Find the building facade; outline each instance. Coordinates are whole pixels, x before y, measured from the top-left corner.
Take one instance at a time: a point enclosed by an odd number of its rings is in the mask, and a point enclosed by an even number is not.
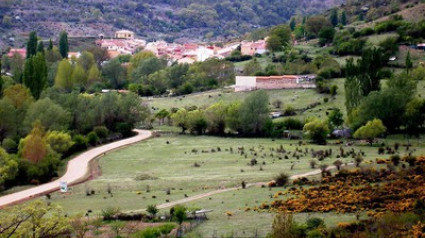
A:
[[[279,89],[314,88],[316,87],[314,81],[316,77],[315,75],[285,75],[281,76],[237,76],[236,79],[235,91],[237,92],[259,90],[257,89],[270,90]]]

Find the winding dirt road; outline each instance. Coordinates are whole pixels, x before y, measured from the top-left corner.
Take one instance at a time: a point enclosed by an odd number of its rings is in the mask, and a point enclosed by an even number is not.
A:
[[[59,190],[60,182],[65,181],[67,182],[68,186],[77,184],[87,180],[90,176],[90,162],[95,159],[107,153],[118,149],[147,139],[152,136],[152,132],[147,130],[134,130],[138,134],[132,137],[94,148],[87,151],[77,156],[68,162],[66,174],[54,181],[21,191],[0,197],[0,208],[18,203],[30,199],[49,193]]]
[[[182,204],[196,200],[208,197],[213,195],[231,191],[234,191],[241,188],[242,187],[231,187],[233,188],[221,189],[204,193],[196,195],[182,199],[171,202],[161,204],[157,205],[157,208],[160,209],[168,208],[172,207],[176,205]],[[321,174],[321,169],[317,169],[312,171],[304,173],[298,174],[293,175],[288,178],[292,180],[298,179],[298,178],[311,176]],[[248,184],[247,183],[246,188],[256,186],[267,185],[268,182],[256,182],[258,183],[254,183]],[[141,209],[139,210],[133,210],[128,212],[142,212],[146,210],[147,209]],[[331,170],[337,168],[334,166],[329,166],[326,170]],[[346,165],[353,165],[353,163],[349,163]]]

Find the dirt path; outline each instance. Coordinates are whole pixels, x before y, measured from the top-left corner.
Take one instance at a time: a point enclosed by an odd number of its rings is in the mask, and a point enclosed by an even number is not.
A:
[[[196,195],[186,198],[178,200],[171,202],[165,203],[158,205],[157,206],[158,209],[161,209],[173,207],[173,206],[185,203],[204,198],[217,194],[223,193],[231,191],[234,191],[241,188],[242,187],[231,187],[233,188],[221,189],[217,190],[208,192],[206,193]],[[298,179],[298,178],[311,176],[321,174],[321,169],[317,169],[312,171],[304,173],[298,174],[293,175],[289,177],[291,180]],[[250,187],[254,187],[257,186],[266,185],[269,183],[267,182],[259,182],[255,183],[247,184],[246,188]],[[146,210],[147,209],[141,209],[139,210],[133,210],[128,212],[142,212]],[[334,166],[329,166],[326,170],[331,170],[337,168]],[[350,165],[354,165],[351,163],[347,164]]]
[[[66,181],[69,186],[77,184],[86,181],[90,176],[90,162],[99,157],[107,153],[149,138],[152,136],[152,132],[147,130],[134,130],[138,134],[132,137],[91,149],[77,156],[68,162],[66,174],[54,181],[35,187],[0,197],[0,208],[18,203],[30,199],[49,193],[59,190],[59,185],[61,181]]]

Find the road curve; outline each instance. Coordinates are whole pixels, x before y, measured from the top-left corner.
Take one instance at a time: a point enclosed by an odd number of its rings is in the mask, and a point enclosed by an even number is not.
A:
[[[160,204],[156,206],[159,209],[169,208],[174,206],[177,205],[182,204],[196,200],[208,197],[213,195],[231,191],[234,191],[239,189],[242,187],[232,187],[230,188],[222,189],[211,191],[209,192],[196,195],[182,199],[166,203]],[[323,172],[319,169],[317,169],[309,172],[298,174],[293,175],[289,177],[289,179],[294,180],[299,178],[311,176],[320,174]],[[247,189],[249,187],[257,186],[266,185],[269,183],[267,182],[258,182],[256,183],[251,183],[246,185]],[[146,210],[147,209],[141,209],[139,210],[133,210],[128,212],[142,212]],[[331,170],[337,168],[334,166],[329,166],[326,170]],[[353,165],[353,163],[349,163],[346,165]]]
[[[0,208],[18,203],[30,199],[52,192],[59,190],[59,185],[60,181],[67,181],[68,186],[77,184],[87,180],[90,176],[90,162],[108,152],[130,145],[149,138],[152,136],[152,132],[147,130],[134,130],[137,134],[135,136],[108,144],[91,149],[77,156],[69,161],[67,165],[67,171],[63,176],[54,181],[21,191],[0,197]]]

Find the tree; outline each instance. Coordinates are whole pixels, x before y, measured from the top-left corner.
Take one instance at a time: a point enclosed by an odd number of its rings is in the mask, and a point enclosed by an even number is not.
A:
[[[405,127],[408,134],[410,135],[414,135],[418,136],[420,134],[421,130],[422,129],[425,122],[425,100],[417,98],[415,98],[409,102],[406,106],[405,111],[403,117],[403,123]]]
[[[18,172],[18,163],[14,160],[10,158],[10,157],[4,149],[0,147],[0,190],[3,190],[1,189],[6,181],[8,181],[12,180],[17,176]],[[0,233],[1,235],[1,230]]]
[[[41,93],[45,88],[47,85],[47,67],[45,58],[43,53],[39,52],[33,57],[27,60],[32,60],[32,66],[33,72],[32,82],[29,82],[25,83],[25,77],[24,78],[24,82],[26,85],[30,90],[35,99],[37,99],[40,97]],[[25,72],[24,75],[25,76]]]
[[[150,215],[151,213],[151,215],[154,219],[159,210],[156,206],[157,205],[149,205],[146,210]]]
[[[180,227],[181,225],[186,218],[187,217],[186,210],[187,210],[186,207],[179,205],[175,206],[174,209],[173,218],[179,223]]]
[[[71,81],[73,84],[82,86],[86,85],[87,80],[87,76],[85,71],[83,67],[79,64],[78,64],[73,68],[71,77]]]
[[[57,72],[55,79],[55,86],[64,90],[70,91],[71,90],[73,86],[72,75],[72,67],[68,60],[64,59],[59,63],[59,64]]]
[[[15,120],[16,116],[16,110],[12,103],[9,99],[5,98],[0,100],[0,141],[3,141],[4,138],[15,135],[16,133],[17,128],[17,124]]]
[[[322,16],[314,16],[309,18],[308,18],[306,22],[306,31],[312,36],[318,36],[319,33],[322,28],[326,27],[330,27],[332,26],[326,18]]]
[[[336,8],[335,8],[331,10],[330,21],[331,23],[334,27],[338,25],[338,12]]]
[[[47,130],[52,130],[63,131],[68,129],[71,119],[70,113],[54,102],[50,98],[45,98],[37,101],[30,106],[25,117],[24,124],[27,128],[31,126],[35,121],[39,121],[43,127]]]
[[[226,123],[227,107],[221,102],[212,105],[206,110],[205,115],[209,123],[208,124],[208,129],[209,133],[215,134],[218,135],[223,135],[225,131],[226,127]]]
[[[0,224],[2,224],[2,228],[0,231],[0,236],[5,237],[69,237],[71,234],[71,230],[70,221],[67,215],[63,211],[61,207],[54,205],[46,205],[46,203],[40,200],[35,201],[24,205],[11,207],[6,210],[4,215],[0,217]]]
[[[29,38],[27,42],[26,51],[26,57],[27,59],[31,58],[31,56],[35,55],[37,51],[37,44],[38,40],[37,37],[37,33],[35,31],[31,31],[33,32],[30,32]]]
[[[95,83],[100,81],[100,72],[96,65],[92,65],[88,72],[87,79],[86,85],[93,85]]]
[[[346,24],[347,26],[347,20],[346,11],[344,10],[341,14],[341,24],[345,26]]]
[[[196,132],[199,136],[200,135],[204,134],[208,126],[208,121],[207,121],[203,111],[199,110],[192,110],[194,111],[189,111],[188,116],[188,125],[191,132],[192,133]]]
[[[326,139],[330,131],[326,121],[322,121],[316,118],[305,124],[303,130],[307,137],[313,141],[314,142],[320,144],[326,144]]]
[[[44,46],[43,41],[39,41],[37,47],[37,54],[39,52],[44,54]]]
[[[182,131],[181,132],[183,135],[185,132],[189,127],[188,115],[188,111],[186,109],[182,108],[183,109],[180,109],[175,113],[172,114],[172,119],[175,126],[181,127]]]
[[[256,91],[249,95],[240,106],[240,111],[239,118],[241,125],[242,132],[246,135],[262,135],[264,127],[267,121],[270,120],[269,115],[269,107],[268,109],[269,102],[269,98],[268,94],[264,91]]]
[[[289,181],[289,177],[288,175],[284,173],[281,173],[275,177],[274,180],[276,184],[276,186],[281,187],[285,186]]]
[[[329,114],[328,119],[330,127],[331,128],[339,128],[344,122],[343,115],[339,108],[332,110],[333,111]]]
[[[269,36],[266,42],[266,46],[269,51],[273,52],[277,52],[282,50],[282,47],[281,42],[278,36],[276,35],[273,35]]]
[[[283,212],[285,213],[280,213],[276,215],[273,221],[272,228],[272,237],[278,237],[293,238],[297,237],[294,233],[292,228],[293,228],[295,222],[293,220],[293,216],[292,214],[288,212]]]
[[[63,59],[64,58],[68,58],[69,49],[68,38],[68,33],[64,31],[63,30],[60,34],[59,39],[59,51]]]
[[[243,71],[244,75],[251,76],[255,75],[257,72],[261,72],[262,70],[262,68],[260,64],[255,57],[254,59],[247,63],[245,66]]]
[[[332,42],[334,38],[335,32],[336,32],[334,28],[332,27],[325,27],[321,29],[319,33],[319,41],[320,45],[324,45]]]
[[[360,127],[354,134],[354,138],[359,139],[365,139],[372,145],[373,142],[376,137],[386,132],[386,128],[382,122],[382,121],[378,119],[373,119],[375,120],[370,121],[364,126]]]
[[[65,153],[73,146],[74,142],[73,142],[71,137],[68,133],[59,131],[49,131],[46,136],[46,141],[51,148],[56,152],[60,154],[64,154]]]
[[[49,41],[48,50],[49,51],[53,50],[53,43],[50,37]]]
[[[109,86],[116,89],[120,89],[124,86],[126,82],[125,77],[125,68],[120,64],[118,60],[112,60],[103,66],[102,74],[107,81]]]
[[[44,137],[45,131],[40,121],[36,121],[33,126],[32,131],[25,138],[20,140],[19,147],[19,155],[31,162],[36,164],[42,162],[40,161],[47,156],[48,152],[48,146]]]
[[[81,55],[77,60],[77,64],[79,64],[84,70],[86,72],[94,65],[96,64],[94,56],[91,52],[85,51],[83,51]]]
[[[89,52],[93,55],[98,67],[100,68],[102,63],[109,60],[110,58],[108,51],[106,48],[102,48],[97,46],[93,47],[92,47],[88,49],[87,48],[87,52]]]
[[[162,110],[155,114],[155,116],[159,121],[160,126],[161,124],[165,124],[164,123],[165,118],[170,117],[170,113],[165,109],[162,109]]]
[[[292,17],[289,24],[291,31],[294,31],[296,26],[296,22],[294,17]]]
[[[413,66],[413,63],[411,59],[410,52],[411,51],[408,51],[405,61],[406,68],[406,72],[408,75]]]
[[[346,72],[346,79],[345,83],[346,95],[346,103],[347,111],[349,112],[360,104],[361,99],[366,96],[373,91],[380,91],[380,81],[384,74],[383,68],[385,64],[386,60],[383,53],[381,49],[374,48],[366,50],[362,53],[362,57],[355,64],[352,58],[347,61],[345,72]]]

